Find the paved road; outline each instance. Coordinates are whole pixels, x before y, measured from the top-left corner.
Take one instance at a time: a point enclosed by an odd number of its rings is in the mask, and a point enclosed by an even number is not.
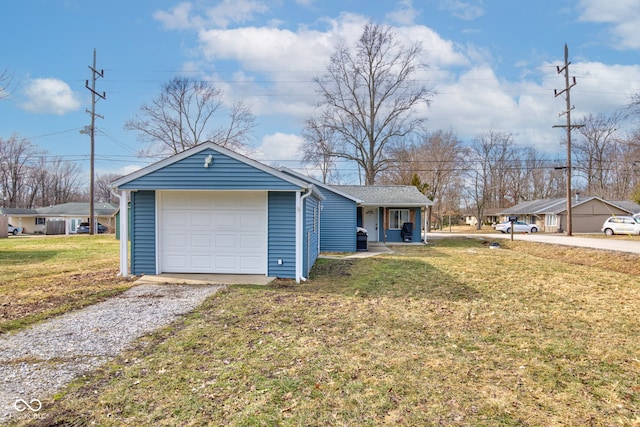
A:
[[[514,234],[514,240],[531,241],[535,242],[555,244],[578,247],[582,247],[605,250],[617,251],[631,253],[640,254],[640,236],[633,236],[633,240],[621,240],[614,238],[596,238],[582,237],[579,235],[569,236],[558,234],[532,233],[534,234]],[[510,234],[495,233],[469,234],[442,232],[432,232],[427,235],[427,240],[436,238],[457,237],[462,236],[476,238],[484,238],[489,240],[508,239],[512,238]]]

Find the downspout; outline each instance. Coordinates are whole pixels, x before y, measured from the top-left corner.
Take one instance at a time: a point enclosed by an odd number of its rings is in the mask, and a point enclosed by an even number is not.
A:
[[[111,194],[119,198],[120,222],[120,232],[119,236],[120,240],[120,276],[125,277],[129,277],[128,264],[128,190],[121,190],[121,194],[118,194],[111,189]]]
[[[428,227],[427,215],[428,210],[428,206],[425,206],[424,213],[423,224],[424,222],[424,243],[426,244],[428,243],[427,239],[428,231],[429,231],[427,227]]]
[[[304,222],[304,213],[303,204],[304,200],[312,194],[311,188],[306,188],[306,193],[302,196],[300,191],[296,191],[296,213],[297,211],[296,219],[297,223],[296,232],[296,282],[304,281],[308,280],[302,276],[303,256],[303,250]]]

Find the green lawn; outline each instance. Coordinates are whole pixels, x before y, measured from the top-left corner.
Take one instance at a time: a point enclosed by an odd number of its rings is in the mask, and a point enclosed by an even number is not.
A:
[[[121,292],[133,284],[130,280],[117,277],[119,257],[119,243],[112,235],[84,236],[61,236],[15,237],[0,240],[0,313],[0,333],[18,329],[66,311],[84,306]]]
[[[360,260],[319,260],[308,282],[299,285],[282,279],[267,287],[237,286],[213,296],[191,316],[138,342],[135,348],[97,372],[79,380],[55,398],[44,402],[42,425],[169,425],[294,426],[456,425],[465,426],[523,425],[540,426],[594,425],[637,426],[640,422],[640,258],[631,255],[616,263],[616,254],[517,242],[502,242],[502,249],[492,250],[473,239],[443,239],[424,247],[408,246],[395,247],[395,254]],[[599,267],[579,265],[611,257]]]

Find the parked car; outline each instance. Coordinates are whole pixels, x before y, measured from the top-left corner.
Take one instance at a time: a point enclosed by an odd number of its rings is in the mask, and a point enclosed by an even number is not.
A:
[[[512,225],[513,223],[513,231],[516,233],[535,233],[539,231],[538,227],[533,224],[529,224],[523,221],[516,221],[512,223],[508,221],[506,222],[500,223],[495,226],[495,229],[503,233],[510,233]]]
[[[77,227],[75,232],[79,234],[90,233],[90,223],[88,222],[81,222]],[[97,232],[100,233],[104,233],[107,231],[107,227],[99,223],[97,225]]]
[[[17,227],[15,227],[10,224],[8,224],[8,234],[18,235],[21,231],[21,229]]]
[[[640,217],[630,216],[611,216],[603,224],[601,231],[610,236],[616,234],[631,234],[640,235]]]

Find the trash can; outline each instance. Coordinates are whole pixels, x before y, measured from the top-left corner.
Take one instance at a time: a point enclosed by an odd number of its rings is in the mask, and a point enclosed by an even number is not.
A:
[[[359,227],[357,229],[357,251],[368,251],[368,245],[367,247],[368,237],[368,233],[366,229]]]

